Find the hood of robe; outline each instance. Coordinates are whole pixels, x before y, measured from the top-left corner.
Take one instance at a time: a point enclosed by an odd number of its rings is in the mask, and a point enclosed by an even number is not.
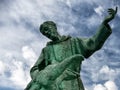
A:
[[[67,40],[72,37],[70,36],[61,36],[61,39],[58,41],[53,41],[47,42],[47,45],[50,45],[62,42]]]

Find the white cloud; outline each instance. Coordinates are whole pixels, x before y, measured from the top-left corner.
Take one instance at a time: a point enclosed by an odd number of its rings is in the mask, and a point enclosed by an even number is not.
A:
[[[107,65],[105,65],[100,69],[99,74],[100,77],[103,78],[103,80],[106,80],[107,79],[107,80],[114,80],[115,79],[116,71],[112,69],[110,69]],[[104,77],[104,78],[103,77]]]
[[[30,66],[30,67],[33,66],[33,65],[37,59],[37,57],[35,53],[32,48],[31,48],[28,46],[23,46],[22,49],[22,54],[23,56],[26,60],[26,64]]]
[[[116,85],[113,81],[108,81],[103,84],[98,84],[94,86],[94,90],[118,90],[117,86]]]
[[[31,80],[27,80],[28,78],[27,78],[23,69],[23,63],[19,61],[14,61],[13,64],[13,66],[11,70],[11,77],[9,78],[13,84],[18,86],[19,87],[25,87],[26,83]],[[29,78],[29,79],[30,79],[31,78]]]
[[[111,73],[109,72],[115,73],[115,71],[111,69],[106,65],[105,65],[101,68],[100,73]]]
[[[71,3],[70,0],[66,0],[66,4],[70,7],[71,7]]]
[[[105,87],[101,84],[97,84],[99,85],[95,85],[94,90],[107,90],[106,87]]]
[[[104,81],[104,80],[115,80],[118,77],[118,70],[115,69],[111,69],[110,67],[107,66],[107,65],[102,66],[102,68],[100,68],[101,65],[100,66],[96,67],[96,69],[94,69],[91,71],[92,74],[91,77],[94,82],[98,82],[98,81]],[[102,64],[102,63],[101,63]],[[97,73],[96,73],[97,72]]]
[[[27,75],[29,75],[29,71],[30,70],[26,69],[23,68],[27,66],[24,66],[23,62],[19,60],[14,59],[16,58],[9,56],[11,57],[6,57],[7,59],[8,60],[0,61],[0,79],[2,83],[0,84],[0,88],[1,86],[4,87],[9,87],[13,88],[13,86],[16,90],[20,90],[20,88],[25,88],[27,83],[30,81],[30,76]],[[10,56],[10,53],[9,54]]]
[[[97,14],[101,16],[103,14],[104,10],[102,6],[98,6],[98,7],[94,9]]]
[[[32,48],[31,48],[28,46],[24,46],[23,48],[22,46],[23,57],[26,59],[35,59],[36,57],[36,55]]]
[[[1,60],[0,62],[0,75],[4,74],[5,66],[5,65]]]
[[[113,81],[108,81],[104,84],[107,89],[108,90],[118,90],[117,86],[116,85]]]

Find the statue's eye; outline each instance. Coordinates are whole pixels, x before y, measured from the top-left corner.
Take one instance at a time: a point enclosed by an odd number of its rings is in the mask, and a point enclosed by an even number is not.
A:
[[[44,29],[47,30],[49,28],[45,27]]]

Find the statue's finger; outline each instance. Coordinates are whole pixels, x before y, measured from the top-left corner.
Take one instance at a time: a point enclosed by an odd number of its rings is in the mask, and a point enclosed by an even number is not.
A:
[[[116,7],[115,12],[116,13],[117,13],[118,7]]]
[[[110,14],[114,14],[112,12],[108,12]]]
[[[114,12],[114,10],[108,10],[108,12]]]
[[[108,11],[115,11],[112,9],[108,9]]]
[[[109,10],[108,13],[110,14],[115,13],[113,11]]]
[[[114,10],[111,8],[107,9],[110,10]]]
[[[111,14],[115,12],[114,10],[108,10],[108,13],[112,13]]]

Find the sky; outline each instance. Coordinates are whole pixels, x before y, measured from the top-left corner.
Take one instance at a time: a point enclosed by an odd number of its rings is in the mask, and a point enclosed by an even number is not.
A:
[[[90,58],[86,59],[82,62],[82,68],[81,72],[80,72],[83,83],[86,90],[120,90],[120,38],[120,21],[120,1],[118,0],[0,0],[0,81],[0,90],[23,90],[31,79],[29,73],[30,69],[34,64],[38,58],[41,52],[41,50],[46,44],[49,40],[39,32],[39,27],[44,21],[48,21],[48,20],[56,22],[58,30],[58,32],[62,35],[69,35],[73,37],[81,37],[79,38],[88,37],[88,38],[93,35],[94,35],[104,18],[104,17],[108,15],[107,10],[109,8],[115,8],[115,6],[118,6],[118,12],[114,20],[109,23],[112,29],[112,33],[105,43],[101,50],[100,50],[93,54]]]

